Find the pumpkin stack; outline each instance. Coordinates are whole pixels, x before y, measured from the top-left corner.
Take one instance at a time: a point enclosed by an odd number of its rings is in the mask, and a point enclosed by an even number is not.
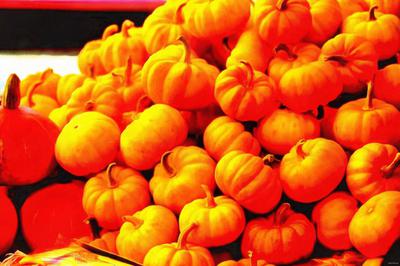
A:
[[[63,199],[55,204],[65,209],[79,195],[77,211],[84,214],[79,225],[56,220],[59,226],[41,237],[48,238],[58,230],[69,240],[78,235],[95,246],[146,266],[211,265],[337,265],[379,265],[398,250],[400,235],[400,153],[399,70],[396,55],[400,49],[400,6],[389,0],[259,0],[252,3],[248,0],[168,0],[147,17],[141,28],[129,20],[105,28],[102,38],[86,43],[77,57],[81,73],[61,77],[49,70],[25,78],[21,84],[22,104],[30,108],[19,107],[19,94],[16,75],[10,77],[0,115],[3,152],[1,182],[9,186],[32,184],[50,175],[55,168],[75,180],[68,184],[58,184],[41,189],[35,193]],[[57,219],[48,214],[32,220],[32,209],[39,204],[32,194],[21,211],[22,227],[27,242],[34,251],[58,247],[54,242],[41,242],[30,229],[44,219]],[[10,127],[4,126],[12,115],[26,122]],[[15,234],[15,214],[6,214],[11,220],[8,240]],[[83,230],[66,233],[62,228],[70,225]],[[95,230],[89,233],[85,217]],[[23,134],[29,126],[32,135]]]

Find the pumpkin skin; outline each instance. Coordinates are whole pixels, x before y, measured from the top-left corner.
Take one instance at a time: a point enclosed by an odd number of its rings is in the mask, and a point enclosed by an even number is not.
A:
[[[262,146],[264,148],[270,153],[275,154],[283,155],[289,152],[292,147],[301,139],[312,139],[320,136],[320,121],[309,114],[299,114],[286,109],[277,109],[272,113],[263,118],[258,124],[258,125],[254,131],[254,135]]]
[[[371,258],[366,260],[365,260],[363,264],[361,265],[364,266],[381,266],[383,263],[384,259],[382,258]]]
[[[4,254],[12,246],[15,237],[17,233],[18,225],[18,219],[16,210],[12,202],[7,195],[7,191],[6,187],[0,186],[0,215],[2,218],[2,230],[0,230],[0,254]]]
[[[257,256],[257,258],[263,259],[271,263],[278,264],[285,264],[292,263],[302,258],[308,257],[312,253],[316,239],[316,233],[313,225],[303,213],[297,213],[290,209],[290,204],[284,203],[278,208],[276,212],[268,216],[267,218],[261,217],[254,219],[247,223],[243,236],[241,244],[241,249],[242,255],[247,254],[248,250],[252,250]]]
[[[365,0],[337,0],[338,3],[340,7],[342,17],[342,21],[343,21],[349,16],[357,12],[359,12],[368,11],[369,7],[368,6],[365,2]]]
[[[223,156],[219,161],[215,170],[215,179],[218,186],[224,194],[231,197],[244,207],[254,213],[265,213],[272,210],[278,203],[281,197],[282,189],[279,178],[278,171],[274,171],[268,164],[268,157],[262,158],[251,154],[238,151],[231,151]]]
[[[400,222],[400,191],[386,191],[372,197],[359,208],[350,223],[349,230],[350,239],[354,247],[364,255],[370,258],[384,256],[388,251],[392,245],[400,236],[400,227],[398,226]]]
[[[334,141],[322,138],[317,138],[310,140],[301,140],[283,157],[280,168],[280,176],[284,192],[290,198],[298,202],[307,203],[318,201],[332,192],[339,184],[343,178],[346,170],[347,162],[347,156],[342,147]]]
[[[101,227],[108,230],[115,230],[119,229],[123,222],[122,217],[136,212],[144,208],[150,204],[150,200],[149,185],[142,175],[138,172],[129,168],[118,166],[114,163],[111,163],[106,170],[89,179],[85,185],[82,201],[83,207],[88,216],[95,218]]]
[[[352,247],[349,237],[348,230],[349,224],[353,216],[358,209],[357,200],[349,194],[345,192],[335,192],[330,195],[318,203],[314,208],[312,212],[312,221],[316,224],[318,240],[326,247],[332,250],[346,250]]]
[[[189,243],[195,244],[204,247],[213,247],[222,246],[231,243],[237,239],[243,231],[246,222],[243,209],[241,207],[237,202],[225,196],[214,197],[208,187],[204,185],[200,185],[205,190],[206,198],[196,199],[184,206],[179,217],[179,227],[181,230],[194,223],[198,223],[198,226],[190,232],[187,239]]]
[[[304,263],[296,264],[294,265],[299,266],[315,266],[336,265],[360,265],[366,260],[365,256],[353,251],[344,251],[343,253],[335,254],[331,257],[323,258],[317,258],[311,259],[311,260]]]
[[[86,216],[81,203],[84,183],[79,181],[75,181],[65,184],[54,184],[37,191],[36,191],[27,198],[21,209],[21,216],[22,232],[25,239],[31,248],[33,253],[53,249],[64,247],[77,238],[90,235],[90,227],[84,221]]]
[[[65,170],[77,176],[85,176],[99,172],[115,159],[119,146],[120,131],[118,125],[110,118],[98,112],[85,112],[74,117],[62,130],[57,140],[55,148],[55,155],[58,162]]]
[[[400,48],[400,19],[396,16],[392,14],[386,14],[376,11],[377,7],[375,5],[370,7],[369,12],[359,12],[350,16],[343,22],[342,29],[343,33],[352,33],[361,36],[374,44],[379,59],[384,60],[389,58],[396,54],[396,53]]]
[[[181,38],[181,43],[169,45],[163,49],[151,55],[144,65],[142,71],[142,79],[146,93],[153,102],[158,103],[163,103],[182,110],[192,110],[206,107],[215,101],[213,94],[215,80],[219,73],[217,68],[209,64],[203,59],[192,56],[188,45],[186,41]]]
[[[74,91],[82,85],[84,81],[87,77],[83,75],[77,74],[67,74],[69,75],[62,76],[59,81],[57,87],[57,100],[60,105],[63,105],[67,103],[73,92]]]
[[[55,73],[51,70],[53,69],[49,68],[41,72],[29,75],[22,80],[21,79],[20,87],[21,95],[26,96],[30,88],[35,84],[40,83],[36,89],[35,88],[35,93],[47,96],[55,100],[57,99],[57,85],[61,76]]]
[[[278,95],[282,103],[290,109],[296,112],[303,112],[316,109],[320,105],[325,105],[336,98],[342,91],[343,86],[338,72],[334,66],[327,62],[320,61],[316,61],[288,71],[283,75],[279,83]]]
[[[199,136],[203,134],[207,126],[216,118],[222,115],[224,114],[218,105],[218,104],[214,104],[205,108],[191,111],[181,111],[181,113],[188,125],[190,134]]]
[[[239,65],[230,67],[220,73],[216,79],[214,93],[216,100],[219,104],[224,112],[226,114],[234,119],[241,121],[256,121],[275,110],[280,106],[276,96],[276,90],[274,81],[262,72],[253,70],[252,65],[246,62],[243,62]]]
[[[297,44],[288,46],[286,45],[279,45],[275,50],[275,56],[271,60],[268,67],[268,72],[271,78],[278,84],[281,78],[288,70],[296,68],[306,64],[310,62],[318,60],[321,50],[317,45],[310,43],[306,43],[302,42]]]
[[[400,159],[400,155],[395,146],[389,144],[373,143],[369,143],[357,150],[351,155],[347,168],[346,180],[348,188],[355,198],[363,203],[373,196],[385,191],[393,190],[398,192],[400,189],[400,169],[397,169]]]
[[[375,75],[374,82],[374,90],[373,92],[375,97],[393,105],[400,109],[400,98],[399,94],[400,88],[400,82],[398,78],[400,74],[400,54],[397,54],[397,64],[391,64],[382,69],[378,70]]]
[[[381,100],[372,98],[372,86],[370,83],[369,85],[366,99],[360,99],[348,102],[340,107],[336,114],[333,126],[334,136],[338,143],[351,150],[355,150],[363,146],[368,143],[375,142],[391,144],[396,144],[400,138],[397,133],[396,125],[399,120],[399,111],[392,105]]]
[[[117,254],[116,244],[116,240],[119,233],[119,231],[112,231],[104,233],[99,238],[92,240],[89,244],[93,246],[112,253]]]
[[[263,260],[259,260],[255,258],[254,257],[252,252],[250,250],[249,253],[249,258],[245,258],[238,260],[240,261],[228,260],[220,263],[216,266],[274,266],[273,264],[269,264],[267,261]]]
[[[163,153],[183,143],[187,137],[188,129],[187,125],[181,114],[175,108],[162,104],[155,104],[138,114],[132,122],[125,129],[121,134],[120,147],[123,158],[126,164],[131,167],[138,170],[145,170],[153,168],[160,160]]]
[[[72,112],[71,111],[66,105],[62,105],[61,107],[56,108],[51,111],[48,117],[59,129],[60,130],[68,123],[73,116]]]
[[[340,7],[337,0],[307,0],[310,5],[310,9],[312,20],[312,26],[310,31],[307,35],[305,39],[311,42],[319,44],[323,44],[327,40],[335,34],[341,25],[342,21],[341,16],[341,12]]]
[[[225,154],[231,151],[235,150],[239,150],[250,153],[255,155],[259,154],[261,149],[260,145],[250,132],[245,131],[244,126],[240,123],[227,116],[220,116],[212,121],[207,127],[204,132],[203,138],[204,146],[208,153],[217,161]],[[229,132],[229,134],[225,133]]]
[[[378,7],[378,11],[384,13],[391,14],[395,15],[400,16],[400,4],[398,1],[382,0],[373,0],[375,1],[369,0],[364,0],[367,5],[370,6],[374,4],[376,4]]]
[[[335,140],[333,129],[333,126],[337,111],[338,110],[329,106],[324,106],[324,115],[322,120],[321,121],[321,137],[323,137],[329,139]]]
[[[186,228],[182,230],[180,234],[177,242],[169,244],[164,244],[156,246],[150,249],[146,255],[144,259],[143,266],[173,266],[177,265],[194,266],[214,266],[215,264],[212,256],[208,250],[204,247],[187,244],[187,237],[190,232],[198,226],[197,224],[191,224]]]
[[[371,81],[378,68],[378,56],[376,52],[375,47],[371,42],[364,39],[364,38],[354,34],[344,33],[336,36],[324,44],[321,50],[321,59],[326,60],[334,65],[339,72],[343,83],[343,92],[350,93],[357,93],[362,91],[367,83],[367,82]]]
[[[174,213],[179,214],[184,205],[196,199],[203,197],[204,193],[201,187],[202,183],[206,185],[213,191],[215,187],[214,172],[216,164],[213,159],[209,156],[205,150],[195,146],[178,146],[163,155],[160,163],[155,166],[154,174],[149,183],[152,196],[155,203],[166,207],[173,211]]]
[[[178,223],[176,218],[172,211],[162,206],[155,205],[151,205],[136,213],[131,216],[125,217],[125,221],[122,226],[116,242],[118,254],[139,263],[142,263],[145,256],[151,248],[161,244],[173,242],[178,238]]]
[[[29,108],[23,107],[19,107],[20,101],[20,82],[18,77],[14,73],[8,78],[3,95],[0,111],[0,133],[1,159],[0,184],[4,184],[9,186],[18,185],[25,185],[32,184],[43,179],[51,173],[55,167],[54,147],[59,133],[58,127],[47,118],[34,111]]]
[[[311,29],[312,24],[312,20],[309,3],[305,0],[259,0],[255,2],[254,8],[255,16],[255,24],[258,29],[259,34],[262,39],[274,46],[280,43],[289,44],[293,44],[297,43],[306,36]]]

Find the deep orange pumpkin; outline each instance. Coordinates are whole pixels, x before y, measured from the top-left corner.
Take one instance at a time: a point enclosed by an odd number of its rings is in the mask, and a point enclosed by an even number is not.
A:
[[[400,109],[400,81],[398,77],[400,76],[400,55],[398,52],[397,57],[397,64],[391,64],[382,69],[376,72],[374,82],[375,86],[373,92],[375,97],[393,105]]]
[[[333,108],[329,106],[324,106],[323,109],[324,115],[321,121],[321,137],[323,137],[329,139],[335,140],[334,136],[333,127],[334,122],[336,114],[338,109]]]
[[[17,233],[18,225],[18,219],[16,210],[12,202],[7,195],[7,188],[0,186],[0,217],[2,217],[2,228],[0,231],[0,254],[4,254],[12,246],[15,237]]]

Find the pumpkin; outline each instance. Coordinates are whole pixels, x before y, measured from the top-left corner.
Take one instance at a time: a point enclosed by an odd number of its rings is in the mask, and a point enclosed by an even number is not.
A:
[[[225,261],[218,264],[217,266],[274,266],[273,264],[269,264],[267,261],[263,260],[258,260],[255,258],[254,257],[252,252],[250,250],[249,252],[249,258],[245,258],[238,261],[230,260]]]
[[[244,231],[241,246],[242,255],[245,256],[250,249],[257,255],[257,258],[264,259],[270,263],[279,264],[285,264],[292,263],[300,259],[308,257],[312,253],[316,239],[316,233],[313,225],[304,214],[294,212],[288,203],[284,203],[272,214],[265,218],[263,217],[256,218],[248,222]]]
[[[322,138],[317,138],[309,140],[300,140],[296,145],[291,148],[290,152],[283,157],[280,168],[280,176],[284,192],[290,198],[298,202],[307,203],[318,201],[332,192],[339,184],[343,178],[346,170],[347,162],[347,156],[342,147],[334,141]]]
[[[225,154],[231,151],[235,150],[239,150],[250,153],[255,155],[259,154],[261,149],[260,145],[250,132],[245,131],[244,126],[240,123],[227,116],[220,116],[213,120],[207,127],[204,132],[203,138],[204,146],[208,153],[217,161]]]
[[[365,256],[353,251],[345,251],[342,253],[334,254],[333,256],[324,258],[317,258],[311,259],[311,260],[304,263],[296,264],[294,265],[297,266],[319,266],[338,265],[342,266],[359,265],[365,261]]]
[[[131,216],[124,217],[125,221],[122,226],[119,234],[117,238],[116,243],[118,254],[139,263],[143,263],[143,259],[150,249],[158,245],[172,242],[177,240],[178,234],[178,223],[176,218],[172,211],[162,206],[155,205],[151,205],[135,213]]]
[[[361,265],[364,266],[381,266],[383,263],[384,259],[382,258],[370,258],[366,260],[365,260],[363,264]]]
[[[63,184],[53,184],[32,193],[26,200],[21,208],[21,221],[22,231],[24,238],[34,253],[51,249],[61,248],[68,245],[76,238],[90,235],[90,227],[84,221],[86,215],[81,205],[84,183],[79,181],[72,181],[71,183]]]
[[[398,136],[396,126],[399,120],[399,111],[392,105],[381,100],[372,98],[373,85],[369,82],[367,95],[365,99],[360,99],[348,102],[340,107],[336,114],[333,126],[334,135],[337,142],[348,149],[355,150],[363,146],[368,143],[375,142],[394,144],[398,142],[400,137]]]
[[[351,156],[347,167],[346,182],[350,191],[354,196],[356,198],[362,202],[366,202],[371,197],[385,191],[392,190],[400,191],[400,169],[397,168],[400,162],[400,154],[395,146],[389,144],[373,143],[368,143],[354,152]]]
[[[111,232],[106,232],[101,235],[100,237],[93,240],[89,243],[90,245],[95,247],[112,253],[117,254],[116,243],[116,239],[119,233],[119,231],[109,231]]]
[[[154,173],[149,183],[151,193],[156,204],[164,206],[168,208],[177,214],[179,214],[184,205],[196,199],[203,197],[204,193],[201,187],[202,183],[206,185],[213,191],[215,186],[214,174],[215,166],[214,160],[208,155],[206,151],[201,148],[194,146],[179,146],[165,153],[161,158],[161,162],[155,166]]]
[[[100,47],[99,52],[100,58],[106,72],[107,73],[111,71],[115,68],[121,67],[126,65],[128,58],[131,58],[134,64],[142,65],[147,59],[148,55],[144,45],[143,38],[143,34],[141,30],[129,31],[135,26],[133,22],[129,20],[125,20],[122,24],[120,32],[112,35],[106,38],[102,43]]]
[[[147,108],[153,104],[151,100],[145,95],[143,95],[137,100],[136,107],[132,110],[134,111],[129,111],[122,113],[122,117],[120,125],[121,125],[121,129],[125,129],[135,118],[139,113],[144,111]],[[136,94],[136,92],[128,91],[129,90],[126,91],[127,95],[132,95]]]
[[[98,112],[86,112],[76,116],[62,129],[55,146],[55,155],[58,162],[65,170],[77,176],[85,176],[99,172],[115,159],[119,146],[120,131],[118,126],[114,120]]]
[[[179,218],[179,228],[182,230],[191,224],[195,223],[199,225],[190,232],[187,239],[189,243],[195,244],[204,247],[213,247],[222,246],[233,242],[239,237],[243,230],[246,222],[243,210],[237,202],[226,196],[220,196],[214,197],[209,188],[205,185],[201,185],[207,197],[199,199],[196,199],[185,205],[181,211]]]
[[[144,65],[142,71],[142,78],[145,90],[150,99],[156,103],[163,103],[182,110],[192,110],[207,107],[215,101],[213,96],[215,80],[219,73],[217,68],[209,64],[203,59],[194,57],[191,52],[187,42],[182,38],[175,44],[171,44],[150,56],[150,57]]]
[[[365,2],[365,0],[337,0],[338,4],[339,4],[342,18],[342,22],[343,21],[349,16],[357,12],[361,12],[366,11],[368,10],[368,6]]]
[[[373,93],[375,97],[393,105],[400,109],[400,99],[399,95],[400,87],[400,82],[398,78],[400,74],[400,54],[397,54],[397,64],[391,64],[382,69],[378,70],[375,75],[374,84],[375,84]]]
[[[268,67],[268,72],[271,78],[278,84],[283,75],[289,70],[299,67],[306,64],[317,60],[320,54],[321,50],[316,44],[302,42],[294,45],[286,45],[282,44],[277,46],[275,49],[275,56],[271,60]]]
[[[337,0],[307,0],[310,5],[310,9],[312,20],[312,26],[310,31],[307,35],[305,39],[310,42],[319,44],[323,44],[327,40],[335,34],[341,25],[342,21],[341,16],[341,12],[340,7]]]
[[[202,39],[213,39],[226,36],[230,34],[239,28],[245,26],[250,16],[250,1],[246,0],[221,0],[217,1],[203,0],[196,0],[194,1],[187,1],[186,5],[183,7],[182,12],[184,21],[183,26],[185,30],[195,37]],[[220,12],[223,10],[229,10],[229,16],[226,16],[226,12]],[[222,20],[225,23],[221,23]]]
[[[51,111],[48,117],[60,130],[68,123],[73,116],[72,112],[71,111],[66,105],[62,105],[61,107],[56,108]]]
[[[115,230],[119,229],[123,222],[122,217],[126,215],[130,215],[142,209],[150,204],[150,196],[148,183],[140,173],[132,169],[116,165],[116,163],[110,163],[106,170],[89,179],[85,185],[82,202],[85,211],[89,217],[95,218],[101,227],[110,230]]]
[[[188,130],[187,124],[180,113],[174,108],[164,104],[155,104],[138,114],[132,122],[124,130],[121,135],[120,143],[120,147],[123,159],[128,166],[138,170],[144,170],[153,168],[160,160],[163,153],[183,143],[187,136]]]
[[[280,106],[276,96],[275,82],[264,73],[254,70],[250,63],[242,61],[241,65],[232,66],[221,72],[216,79],[214,92],[216,100],[219,104],[224,112],[226,114],[234,119],[241,121],[256,121],[268,114],[272,112]]]
[[[189,133],[195,135],[202,135],[207,126],[216,118],[222,115],[223,115],[223,113],[218,104],[213,104],[205,108],[191,111],[181,111],[181,113],[188,125],[189,129]]]
[[[254,213],[265,213],[272,210],[276,206],[280,200],[282,192],[282,188],[279,180],[278,171],[274,171],[268,164],[269,156],[262,158],[249,153],[238,151],[231,151],[222,157],[217,164],[215,171],[215,179],[218,186],[224,194],[231,197],[237,201],[240,205]]]
[[[370,6],[374,4],[376,4],[378,7],[378,11],[382,12],[383,13],[391,14],[395,15],[400,16],[400,4],[398,1],[384,0],[364,0],[366,4]]]
[[[230,55],[232,50],[235,46],[237,43],[237,39],[244,33],[239,33],[235,32],[236,34],[228,36],[223,38],[219,38],[215,40],[212,41],[208,48],[207,53],[201,56],[204,58],[210,63],[217,66],[220,69],[224,69],[226,65],[227,60]]]
[[[30,88],[35,84],[40,83],[36,89],[35,87],[35,93],[47,96],[55,100],[57,99],[57,85],[61,76],[53,72],[53,69],[49,68],[41,72],[29,75],[22,80],[20,84],[21,95],[26,96]]]
[[[358,209],[357,200],[347,193],[345,192],[335,192],[330,195],[321,201],[313,208],[312,215],[312,221],[316,224],[317,232],[317,238],[323,245],[332,250],[346,250],[352,247],[349,237],[348,230],[349,224],[353,216]]]
[[[323,107],[323,111],[324,113],[323,117],[321,121],[321,137],[323,137],[329,139],[335,140],[334,136],[333,127],[334,122],[337,111],[338,110],[327,105]]]
[[[284,105],[295,112],[303,112],[316,109],[320,105],[325,105],[336,98],[342,91],[343,87],[339,72],[330,63],[322,61],[316,61],[304,65],[300,67],[289,70],[283,75],[279,83],[279,88],[278,92],[279,98]]]
[[[367,83],[372,80],[373,76],[377,70],[378,66],[377,62],[378,60],[378,56],[376,52],[375,47],[371,42],[355,34],[344,33],[336,36],[332,39],[328,41],[322,46],[320,58],[333,64],[339,72],[343,83],[343,91],[347,93],[354,93],[361,92]]]
[[[254,135],[262,146],[264,148],[269,152],[275,154],[283,155],[289,152],[292,147],[301,139],[312,139],[320,136],[320,121],[309,114],[301,114],[293,112],[287,109],[277,109],[269,115],[265,116],[258,124],[254,131]]]
[[[87,77],[83,75],[77,74],[67,74],[69,75],[62,76],[59,81],[57,85],[57,100],[60,105],[63,105],[67,103],[73,92],[74,91],[82,85],[84,81]]]
[[[29,108],[24,107],[20,107],[20,80],[15,74],[11,74],[8,79],[4,91],[0,111],[0,140],[1,160],[0,183],[10,186],[17,185],[25,185],[34,183],[43,179],[51,173],[55,167],[54,147],[59,133],[57,126],[45,117],[34,111]]]
[[[173,243],[158,245],[150,249],[146,255],[143,262],[143,266],[173,266],[177,265],[194,266],[213,266],[215,265],[212,257],[210,253],[206,248],[199,246],[192,245],[187,243],[188,236],[194,229],[198,227],[197,223],[193,223],[182,230],[180,234],[177,242]]]
[[[352,33],[361,36],[374,44],[379,59],[382,60],[389,58],[396,54],[400,48],[400,20],[396,15],[377,12],[378,6],[374,5],[370,7],[369,12],[357,12],[350,16],[343,22],[342,29],[343,33]]]
[[[400,223],[400,191],[386,191],[372,197],[360,207],[351,220],[349,228],[349,232],[350,240],[355,248],[361,252],[364,255],[370,258],[384,256],[388,251],[394,242],[400,238],[400,227],[398,226]]]
[[[7,191],[6,187],[0,186],[0,217],[2,217],[2,230],[0,230],[0,254],[4,254],[12,246],[15,237],[17,233],[18,225],[18,219],[16,210],[12,202],[7,195]]]
[[[260,36],[264,41],[269,43],[274,46],[280,43],[289,44],[293,44],[297,43],[305,37],[309,33],[312,28],[312,18],[310,10],[310,6],[307,0],[259,0],[255,2],[254,9],[255,15],[254,20]]]

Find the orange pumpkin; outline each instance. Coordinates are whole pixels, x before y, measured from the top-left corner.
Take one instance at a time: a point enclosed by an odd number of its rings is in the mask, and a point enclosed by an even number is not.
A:
[[[329,139],[335,140],[334,136],[333,127],[334,122],[337,111],[338,110],[329,106],[324,106],[323,109],[324,115],[321,121],[321,137],[323,137]]]
[[[368,143],[375,142],[394,144],[400,140],[400,137],[397,133],[396,125],[398,124],[400,114],[396,107],[381,100],[375,99],[372,98],[372,84],[369,84],[366,98],[351,101],[341,106],[338,110],[336,114],[333,126],[334,135],[337,142],[348,149],[355,150],[363,146]]]
[[[204,247],[187,244],[188,235],[199,225],[194,223],[183,229],[180,234],[177,242],[169,244],[164,244],[156,246],[149,250],[145,257],[143,262],[143,266],[173,266],[177,265],[192,266],[213,266],[215,265],[212,257],[209,251]]]
[[[381,60],[387,59],[396,54],[400,48],[400,20],[396,15],[377,12],[378,6],[372,5],[370,8],[369,12],[358,12],[350,16],[343,22],[342,31],[345,33],[352,33],[362,37],[373,43],[378,54],[378,58]]]
[[[369,7],[368,6],[365,2],[365,0],[337,0],[338,4],[339,4],[342,17],[342,21],[343,21],[349,16],[357,12],[360,12],[367,11]]]
[[[119,233],[119,231],[111,231],[109,232],[103,233],[100,237],[93,240],[89,243],[91,245],[98,248],[112,253],[117,254],[116,244],[116,240]]]
[[[273,264],[269,264],[267,261],[263,260],[259,260],[254,257],[252,252],[250,250],[249,253],[249,258],[245,258],[238,260],[240,261],[228,260],[220,263],[216,266],[274,266]]]
[[[271,60],[268,67],[268,72],[271,78],[275,80],[278,85],[281,78],[288,70],[296,68],[311,62],[317,60],[320,54],[321,50],[317,45],[310,43],[306,43],[302,42],[297,44],[288,46],[283,44],[279,45],[275,48],[275,56]]]
[[[275,110],[280,106],[276,96],[275,82],[264,73],[254,70],[250,63],[242,61],[242,64],[230,67],[220,73],[215,82],[215,87],[214,91],[215,97],[225,114],[239,121],[256,121]]]
[[[261,149],[260,145],[250,132],[245,131],[244,126],[240,123],[227,116],[220,116],[212,121],[207,127],[204,132],[203,138],[204,146],[207,151],[214,159],[218,161],[222,156],[230,151],[239,150],[250,153],[255,155],[259,154]]]
[[[375,47],[371,42],[355,34],[344,33],[338,35],[324,44],[321,50],[321,59],[326,60],[334,65],[339,72],[343,83],[343,91],[349,93],[356,93],[362,91],[367,83],[372,80],[373,76],[377,70],[378,66],[378,56],[376,52]]]
[[[282,189],[278,174],[278,171],[274,171],[268,164],[269,157],[262,158],[251,154],[240,151],[231,151],[222,157],[219,161],[215,170],[215,179],[218,186],[224,194],[234,199],[245,208],[255,213],[265,213],[272,210],[279,203],[282,193]]]
[[[316,109],[320,105],[325,105],[336,98],[342,91],[343,87],[339,72],[330,63],[321,61],[316,61],[304,65],[300,67],[289,70],[283,75],[279,83],[279,88],[278,92],[281,102],[290,109],[296,112],[303,112]]]
[[[124,112],[122,115],[121,124],[120,122],[121,128],[122,130],[126,128],[135,118],[139,113],[144,111],[147,108],[153,104],[151,100],[145,95],[143,95],[137,100],[136,107],[131,111]],[[126,93],[130,94],[129,92]]]
[[[378,7],[378,11],[382,12],[383,13],[391,14],[395,15],[400,16],[400,3],[399,1],[387,0],[364,0],[367,5],[372,6],[370,5],[376,4]]]
[[[89,179],[85,185],[82,202],[85,211],[89,217],[95,218],[101,227],[110,230],[115,230],[119,229],[123,222],[122,217],[137,212],[150,204],[150,200],[149,185],[142,175],[138,172],[129,168],[118,166],[114,163],[111,163],[106,170]]]
[[[74,117],[62,130],[56,142],[55,151],[55,155],[58,162],[64,169],[73,174],[79,176],[84,176],[96,173],[102,170],[111,162],[115,159],[119,146],[120,131],[118,126],[114,120],[98,112],[85,112]]]
[[[55,100],[57,99],[57,85],[61,76],[53,72],[53,69],[49,68],[41,72],[35,73],[28,76],[21,80],[20,86],[21,96],[27,96],[28,92],[33,85],[39,83],[37,88],[35,89],[35,93],[47,96]]]
[[[357,200],[347,193],[345,192],[335,192],[330,195],[318,203],[314,208],[312,212],[312,221],[316,224],[317,232],[317,238],[323,245],[332,250],[346,250],[352,247],[349,237],[348,230],[349,224],[353,216],[358,209]]]
[[[161,162],[155,167],[153,176],[150,181],[150,190],[154,200],[155,204],[162,205],[179,214],[184,205],[196,199],[203,197],[204,193],[201,187],[202,183],[206,185],[213,191],[215,187],[214,173],[215,167],[215,163],[205,150],[195,146],[179,146],[163,154],[161,158]]]
[[[73,116],[73,115],[70,109],[65,105],[62,106],[54,109],[50,112],[50,113],[48,117],[60,130],[68,123]]]
[[[283,155],[289,152],[292,147],[301,139],[312,139],[320,136],[320,121],[309,114],[299,114],[286,109],[277,109],[272,113],[263,118],[258,124],[257,128],[253,131],[255,136],[262,146],[264,148],[269,152],[275,154]]]
[[[310,10],[310,6],[307,0],[257,0],[254,5],[255,19],[255,24],[258,29],[259,34],[262,39],[274,46],[280,43],[289,44],[293,44],[297,43],[301,40],[308,34],[312,27],[312,18]]]
[[[276,212],[268,216],[267,218],[261,217],[254,219],[247,223],[245,231],[242,238],[241,247],[242,255],[245,256],[250,249],[257,255],[257,257],[265,260],[271,263],[282,264],[292,263],[300,259],[308,257],[312,253],[316,239],[316,233],[313,225],[303,213],[297,213],[293,211],[288,203],[284,203],[278,208]]]
[[[384,259],[385,258],[371,258],[366,260],[365,260],[363,264],[361,265],[364,266],[379,266],[383,265]]]
[[[9,249],[12,245],[16,236],[18,227],[18,218],[16,210],[12,202],[7,195],[7,191],[6,187],[0,186],[0,214],[2,218],[2,230],[0,230],[0,254],[5,254]]]
[[[183,143],[187,136],[188,130],[187,125],[181,114],[175,108],[162,104],[156,104],[136,115],[135,119],[129,124],[121,134],[120,147],[123,158],[126,164],[131,167],[138,170],[144,170],[153,168],[160,160],[163,153]]]
[[[118,254],[139,263],[143,263],[143,259],[150,249],[158,245],[175,241],[178,237],[178,223],[176,218],[172,211],[162,206],[155,205],[151,205],[136,213],[131,216],[126,216],[116,241]]]
[[[335,254],[331,257],[321,258],[314,258],[309,261],[305,262],[306,263],[295,264],[295,266],[329,266],[327,265],[334,266],[332,265],[339,266],[351,266],[360,265],[366,260],[365,256],[353,251],[345,251],[342,253]]]
[[[388,251],[394,242],[400,238],[400,191],[387,191],[376,195],[371,198],[360,207],[351,220],[349,228],[349,233],[350,239],[354,247],[364,255],[370,258],[384,256]]]
[[[318,138],[310,140],[301,140],[283,157],[280,168],[280,176],[284,192],[287,196],[296,201],[306,203],[314,202],[319,200],[331,193],[339,184],[343,178],[346,170],[347,160],[347,156],[342,147],[334,141],[322,138]]]
[[[397,168],[400,162],[400,154],[394,146],[389,144],[373,143],[369,143],[358,149],[351,155],[347,168],[346,180],[348,188],[355,198],[365,203],[371,197],[385,191],[392,190],[400,191],[400,169]]]
[[[168,104],[178,109],[189,110],[197,109],[206,107],[215,101],[213,96],[215,80],[219,73],[217,68],[209,64],[204,60],[193,56],[187,43],[184,39],[180,39],[179,43],[175,44],[171,44],[150,56],[150,57],[144,65],[142,71],[142,78],[146,94],[156,103],[161,103]]]
[[[62,105],[66,104],[70,97],[73,92],[74,91],[83,84],[84,81],[87,77],[83,75],[77,74],[67,74],[69,75],[62,76],[59,81],[57,87],[57,100],[60,105]]]
[[[205,247],[211,247],[222,246],[234,242],[239,237],[243,230],[246,222],[243,210],[237,202],[225,196],[214,197],[208,187],[204,185],[200,185],[205,190],[206,198],[196,199],[184,206],[179,217],[179,227],[181,230],[194,223],[199,225],[188,234],[188,242]]]
[[[219,104],[213,104],[205,108],[191,111],[181,111],[181,113],[188,125],[189,129],[189,133],[195,135],[202,135],[207,126],[216,118],[224,114],[218,105]]]
[[[375,97],[393,105],[400,109],[400,93],[399,95],[400,87],[400,82],[398,77],[400,76],[400,54],[397,54],[397,64],[391,64],[380,70],[375,74],[374,84],[375,84],[373,93]]]

